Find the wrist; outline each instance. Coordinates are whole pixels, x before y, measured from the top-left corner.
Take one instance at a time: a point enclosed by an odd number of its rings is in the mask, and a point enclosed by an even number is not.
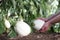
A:
[[[52,25],[52,21],[48,21],[49,24]]]

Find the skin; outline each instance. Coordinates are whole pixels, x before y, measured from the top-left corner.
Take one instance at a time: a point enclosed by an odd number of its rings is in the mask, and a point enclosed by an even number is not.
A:
[[[38,18],[40,19],[44,21],[45,21],[45,23],[42,28],[42,29],[38,31],[42,32],[46,32],[51,26],[52,25],[56,23],[59,23],[60,21],[60,12],[56,14],[55,14],[49,18]]]

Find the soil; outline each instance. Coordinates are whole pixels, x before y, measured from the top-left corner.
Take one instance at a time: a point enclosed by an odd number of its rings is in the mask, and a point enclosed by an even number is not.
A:
[[[9,38],[5,35],[7,34],[4,34],[0,35],[0,40],[60,40],[60,34],[58,33],[43,33],[35,32],[37,33],[32,33],[29,35],[25,37],[22,37],[18,36],[15,38]]]

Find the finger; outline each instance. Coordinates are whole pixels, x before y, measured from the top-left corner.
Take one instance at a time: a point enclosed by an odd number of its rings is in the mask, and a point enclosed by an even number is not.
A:
[[[38,18],[44,21],[47,21],[47,19],[45,18]]]
[[[39,18],[37,19],[45,20],[45,18]]]
[[[45,30],[43,29],[41,29],[40,32],[45,32]]]
[[[48,30],[48,28],[47,27],[43,27],[40,31],[40,32],[44,32]]]

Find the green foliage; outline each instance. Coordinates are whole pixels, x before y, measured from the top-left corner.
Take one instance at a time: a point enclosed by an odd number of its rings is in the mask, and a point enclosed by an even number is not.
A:
[[[24,21],[27,22],[33,28],[33,24],[32,22],[35,19],[39,17],[44,17],[44,18],[48,18],[48,16],[49,16],[55,13],[58,8],[58,5],[57,4],[52,4],[55,0],[51,0],[49,1],[49,0],[3,0],[3,1],[1,0],[2,2],[0,3],[0,19],[1,21],[0,21],[0,34],[4,32],[6,28],[5,28],[5,26],[4,26],[4,18],[8,19],[11,24],[11,28],[13,28],[12,30],[13,30],[12,32],[10,30],[11,34],[10,34],[10,37],[13,37],[16,36],[15,33],[13,29],[14,29],[15,23],[16,23],[17,19],[20,19],[20,17],[19,16],[22,16]],[[59,30],[57,28],[54,28],[55,33],[57,31]],[[9,13],[12,15],[8,16]],[[57,25],[60,26],[60,24]],[[56,0],[58,2],[58,0]],[[34,30],[31,30],[34,31]],[[51,4],[52,4],[52,5]],[[55,6],[54,6],[55,5]],[[56,25],[55,25],[56,26]],[[60,28],[59,29],[60,29]],[[60,31],[60,30],[59,31]],[[58,32],[57,32],[58,33]]]
[[[17,35],[15,31],[13,30],[11,30],[8,35],[10,38],[16,37]]]

